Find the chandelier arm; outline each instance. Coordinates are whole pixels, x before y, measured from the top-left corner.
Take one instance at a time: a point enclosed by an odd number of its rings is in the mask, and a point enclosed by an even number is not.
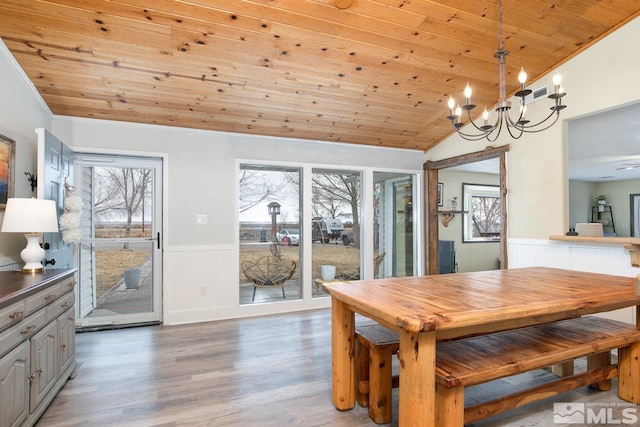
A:
[[[546,130],[553,126],[558,120],[560,115],[559,111],[551,111],[553,112],[542,121],[534,125],[524,127],[524,132],[531,133],[535,133]],[[556,116],[554,120],[546,126],[542,128],[538,129],[532,129],[534,128],[541,125],[547,121],[548,119],[552,117],[555,112]]]
[[[467,111],[468,115],[468,118],[469,122],[475,129],[484,134],[490,134],[497,126],[499,122],[499,120],[498,120],[494,123],[490,129],[483,130],[483,129],[476,125],[475,121],[472,118],[470,114],[470,110]]]
[[[507,127],[506,127],[510,135],[513,139],[519,139],[524,134],[524,130],[520,127],[507,125]],[[519,134],[516,135],[512,130],[512,129],[516,129],[520,131]]]
[[[485,131],[479,130],[483,133],[477,134],[471,134],[463,132],[460,129],[453,126],[454,130],[464,139],[470,141],[478,141],[486,138],[490,142],[495,142],[499,136],[501,132],[503,123],[503,119],[502,114],[499,114],[497,122],[490,128]],[[495,135],[492,139],[490,136],[495,133]]]
[[[470,134],[463,132],[458,129],[454,127],[454,130],[456,130],[456,133],[464,139],[471,141],[478,141],[485,138],[488,138],[488,134],[489,134],[493,131],[489,131],[485,133],[477,134]]]

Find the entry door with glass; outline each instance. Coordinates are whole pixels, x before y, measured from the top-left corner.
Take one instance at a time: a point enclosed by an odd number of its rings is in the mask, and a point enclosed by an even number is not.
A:
[[[161,183],[162,163],[161,159],[109,156],[76,155],[76,182],[83,200],[81,238],[79,244],[79,271],[78,326],[86,328],[114,325],[156,323],[161,321]]]

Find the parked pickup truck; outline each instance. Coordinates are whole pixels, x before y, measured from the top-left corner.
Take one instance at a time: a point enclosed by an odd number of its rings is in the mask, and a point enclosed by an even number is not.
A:
[[[312,218],[312,240],[321,242],[322,243],[328,243],[332,239],[336,239],[341,238],[344,227],[341,221],[337,219],[321,218]]]
[[[344,246],[348,246],[353,243],[354,243],[354,235],[352,231],[343,231],[341,235],[341,239],[344,245]]]

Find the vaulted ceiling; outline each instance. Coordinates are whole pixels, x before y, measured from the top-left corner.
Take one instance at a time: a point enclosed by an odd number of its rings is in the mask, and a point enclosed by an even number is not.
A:
[[[451,92],[460,99],[467,80],[474,88],[474,103],[491,107],[498,98],[497,64],[492,54],[497,50],[498,0],[20,0],[0,1],[0,36],[54,114],[254,134],[426,150],[451,134],[446,103]],[[508,92],[516,91],[519,67],[524,66],[532,81],[545,74],[607,34],[640,15],[640,0],[504,0],[503,29],[507,51]]]

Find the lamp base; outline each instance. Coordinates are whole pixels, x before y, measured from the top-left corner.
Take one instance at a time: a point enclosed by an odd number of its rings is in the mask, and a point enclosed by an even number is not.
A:
[[[22,270],[23,273],[32,274],[43,272],[43,267],[41,261],[45,256],[45,251],[40,246],[39,241],[42,233],[26,233],[25,237],[27,240],[27,246],[21,251],[21,257],[25,264]]]

